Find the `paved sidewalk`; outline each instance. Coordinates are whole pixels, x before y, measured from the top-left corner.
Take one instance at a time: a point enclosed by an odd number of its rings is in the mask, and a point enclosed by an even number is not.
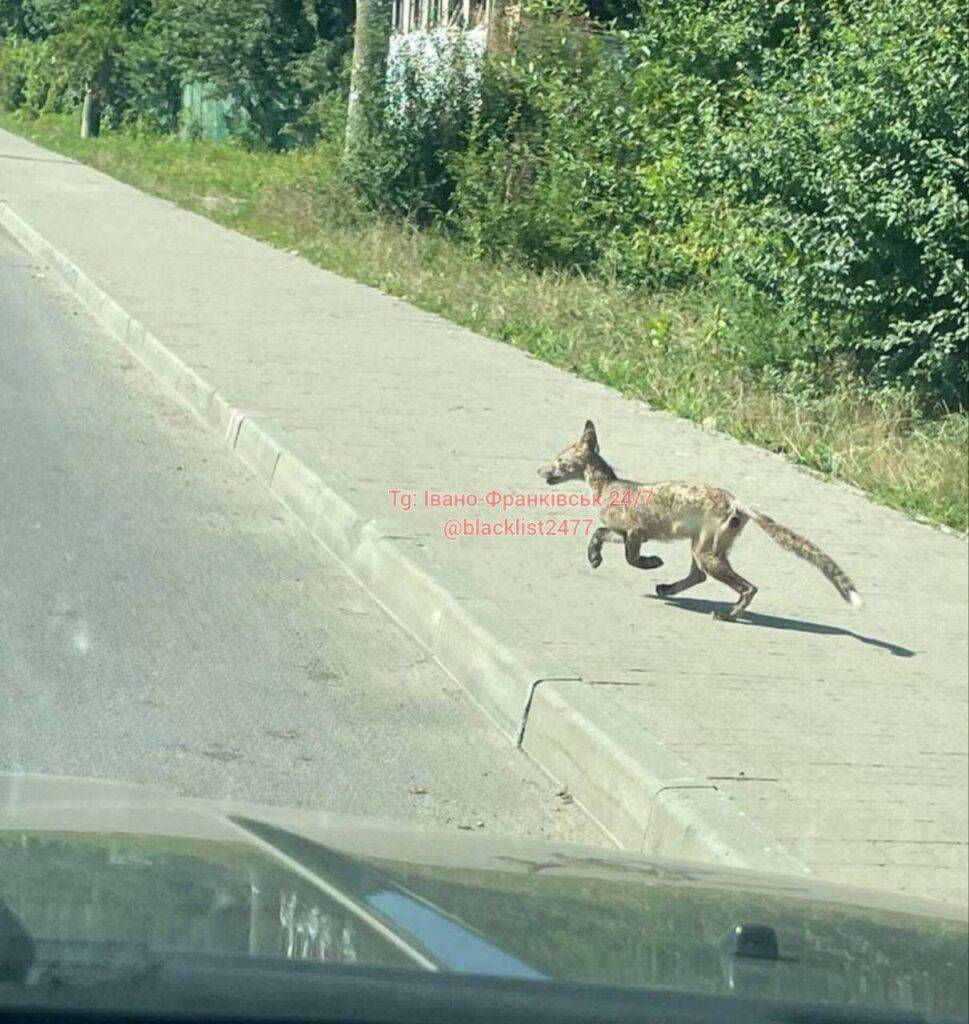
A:
[[[872,504],[852,489],[822,482],[770,455],[630,401],[361,285],[346,281],[0,131],[0,221],[32,254],[53,263],[106,326],[231,445],[235,451],[461,682],[496,724],[568,788],[622,845],[664,856],[686,856],[794,873],[807,870],[827,880],[967,903],[967,634],[969,582],[966,541]],[[604,455],[625,475],[648,481],[674,477],[715,481],[819,544],[854,577],[867,605],[856,615],[813,568],[778,549],[752,524],[735,552],[738,571],[761,587],[751,612],[741,624],[715,622],[708,611],[733,595],[712,580],[675,602],[653,597],[655,583],[680,578],[690,557],[683,543],[658,549],[667,565],[649,573],[629,569],[618,546],[607,545],[599,571],[587,566],[585,536],[443,538],[446,518],[586,517],[589,510],[423,508],[423,494],[551,493],[536,475],[537,466],[575,438],[587,416],[596,421]],[[392,506],[391,489],[417,496],[410,512]]]

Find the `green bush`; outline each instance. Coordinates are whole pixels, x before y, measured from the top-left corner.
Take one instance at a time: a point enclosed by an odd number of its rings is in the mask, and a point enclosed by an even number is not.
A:
[[[966,160],[969,144],[966,17],[961,0],[871,0],[855,4],[853,20],[836,19],[824,34],[824,45],[810,61],[782,61],[767,70],[765,87],[755,92],[743,117],[718,138],[720,167],[732,204],[749,230],[730,256],[745,278],[829,328],[838,347],[853,354],[859,367],[881,384],[894,380],[914,384],[946,403],[965,403],[969,322]]]
[[[347,171],[363,200],[375,211],[403,217],[425,225],[440,218],[449,209],[454,185],[454,157],[466,147],[477,91],[472,71],[473,64],[464,41],[442,36],[428,38],[423,51],[409,59],[391,61],[388,76],[388,87],[371,116],[365,142],[348,156]]]
[[[163,134],[176,131],[179,125],[182,102],[182,81],[164,47],[164,39],[157,32],[155,23],[149,19],[142,31],[132,36],[125,47],[122,89],[118,90],[123,98],[118,112],[126,127],[140,133]]]
[[[915,386],[929,403],[965,405],[969,338],[966,257],[969,248],[965,178],[969,112],[966,72],[967,31],[960,0],[858,0],[845,4],[647,0],[640,27],[622,34],[614,47],[603,36],[574,30],[567,20],[526,23],[512,52],[489,60],[483,72],[481,104],[464,149],[450,157],[455,191],[449,219],[482,254],[615,277],[633,286],[666,287],[708,283],[772,303],[786,326],[783,346],[793,360],[811,358],[867,375],[873,385]]]
[[[347,31],[334,38],[320,39],[309,53],[294,63],[292,71],[300,96],[300,103],[283,129],[284,138],[300,146],[311,145],[321,138],[332,140],[342,136],[346,121],[346,107],[350,73],[350,59],[352,55],[352,40]]]
[[[926,405],[966,405],[969,304],[966,162],[969,145],[969,30],[962,0],[640,0],[525,0],[523,29],[481,63],[460,43],[432,39],[422,56],[392,63],[389,89],[368,106],[367,127],[345,165],[358,193],[372,209],[424,224],[440,221],[485,256],[604,277],[632,288],[709,290],[739,314],[725,327],[724,344],[746,345],[757,371],[814,383],[836,370],[865,375],[874,386],[915,388]],[[171,132],[178,126],[182,82],[198,82],[235,112],[233,132],[254,147],[287,148],[337,138],[344,126],[353,10],[349,0],[0,0],[0,105],[33,113],[74,108],[88,84],[98,93],[107,123]]]
[[[0,106],[8,110],[23,110],[28,116],[36,116],[43,112],[64,112],[76,102],[77,93],[53,57],[49,43],[8,36],[0,42]]]
[[[31,45],[24,40],[13,37],[8,37],[0,41],[0,107],[6,110],[15,110],[24,106],[25,89],[28,72],[25,58]]]
[[[595,271],[653,287],[680,284],[703,272],[709,254],[694,243],[690,225],[698,213],[689,156],[697,136],[707,88],[658,62],[636,65],[623,50],[564,22],[533,25],[523,32],[514,53],[490,62],[483,71],[481,106],[464,153],[454,159],[457,181],[452,219],[475,246],[488,255],[523,258],[531,265]]]

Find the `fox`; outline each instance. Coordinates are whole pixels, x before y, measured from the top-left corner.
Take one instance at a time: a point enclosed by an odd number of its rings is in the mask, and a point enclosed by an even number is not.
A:
[[[580,438],[537,471],[548,485],[583,479],[598,497],[600,526],[593,532],[586,554],[593,570],[602,564],[602,545],[608,540],[624,543],[626,563],[640,570],[654,570],[665,564],[658,556],[640,554],[643,544],[653,541],[690,540],[693,560],[687,576],[675,582],[657,584],[655,593],[662,598],[673,597],[705,581],[709,576],[731,588],[739,597],[727,610],[713,612],[714,619],[733,622],[748,608],[758,588],[738,574],[729,563],[728,554],[748,523],[753,520],[777,545],[811,563],[833,584],[839,595],[857,611],[863,606],[858,590],[844,571],[812,542],[760,512],[742,505],[731,493],[717,486],[670,481],[648,484],[619,478],[600,452],[596,427],[587,419]]]

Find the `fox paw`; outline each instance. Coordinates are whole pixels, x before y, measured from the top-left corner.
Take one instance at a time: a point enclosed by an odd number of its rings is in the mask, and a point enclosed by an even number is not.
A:
[[[640,569],[646,570],[650,570],[662,567],[663,561],[659,556],[641,556],[638,563]]]
[[[728,611],[717,610],[711,613],[713,620],[730,622],[735,621],[735,616]]]
[[[656,586],[655,590],[656,594],[660,597],[667,597],[671,588],[671,585],[661,583]]]
[[[598,568],[602,563],[602,556],[601,551],[591,548],[588,551],[588,559],[590,566],[594,569]]]

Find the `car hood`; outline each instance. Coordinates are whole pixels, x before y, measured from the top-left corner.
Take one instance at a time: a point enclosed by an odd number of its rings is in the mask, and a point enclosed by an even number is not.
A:
[[[967,1012],[967,908],[735,869],[659,861],[627,852],[430,831],[314,812],[179,798],[152,787],[52,776],[0,774],[0,899],[35,939],[94,941],[308,960],[559,980],[874,1006],[960,1016]],[[765,925],[777,934],[778,958],[739,957],[728,941],[738,926]]]

